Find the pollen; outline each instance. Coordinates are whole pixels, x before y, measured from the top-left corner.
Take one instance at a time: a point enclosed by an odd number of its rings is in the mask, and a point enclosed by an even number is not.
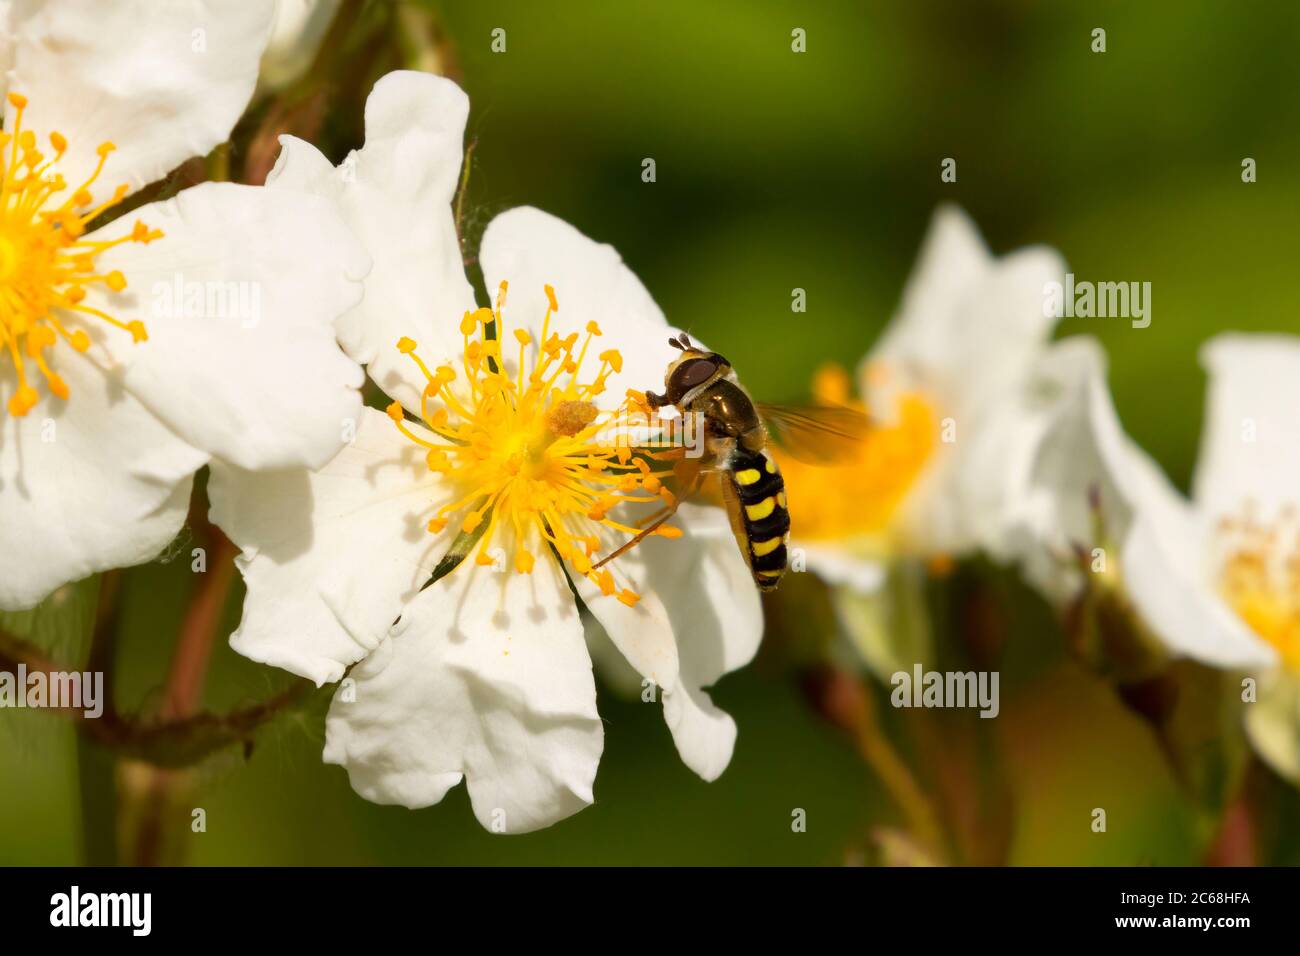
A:
[[[1292,507],[1284,507],[1272,522],[1263,522],[1254,508],[1247,504],[1241,515],[1224,517],[1215,529],[1220,559],[1218,571],[1219,590],[1224,599],[1259,637],[1274,647],[1286,666],[1293,671],[1300,671],[1300,514]]]
[[[872,420],[859,445],[847,458],[830,467],[818,467],[798,461],[776,449],[788,494],[795,506],[791,511],[792,534],[804,540],[858,540],[870,546],[892,546],[890,539],[899,509],[935,455],[939,442],[939,414],[925,394],[899,390],[888,393],[892,408],[867,408]],[[834,364],[822,367],[813,378],[813,396],[818,402],[834,404],[853,403],[848,376],[843,368]],[[870,373],[878,378],[885,373],[875,369]]]
[[[145,326],[139,321],[124,322],[85,303],[88,289],[97,286],[115,293],[127,289],[127,278],[118,269],[102,273],[95,260],[103,251],[128,242],[149,243],[163,234],[138,221],[129,233],[112,241],[85,238],[88,224],[124,200],[128,187],[122,184],[97,203],[93,190],[115,145],[109,142],[98,145],[96,169],[86,181],[71,189],[57,168],[70,146],[66,137],[57,131],[48,134],[49,154],[40,149],[35,133],[21,126],[28,99],[18,93],[7,94],[15,113],[14,128],[0,133],[0,365],[11,360],[18,384],[5,403],[10,416],[23,417],[40,401],[39,384],[60,400],[69,399],[69,388],[52,367],[48,353],[61,339],[78,352],[88,351],[92,341],[84,327],[101,322],[129,335],[136,344],[148,340]]]
[[[597,568],[602,527],[615,546],[639,534],[638,526],[614,516],[624,509],[658,510],[664,499],[662,479],[672,472],[660,447],[635,445],[631,437],[644,419],[630,397],[611,410],[601,410],[596,401],[623,363],[617,349],[604,350],[592,361],[592,343],[602,332],[595,322],[588,323],[584,334],[561,335],[550,328],[559,304],[553,286],[542,288],[548,306],[539,339],[520,328],[507,336],[503,314],[508,285],[501,283],[495,308],[466,312],[459,323],[464,346],[459,360],[431,369],[420,356],[417,343],[403,336],[396,348],[414,362],[426,380],[418,416],[433,438],[412,430],[400,403],[386,409],[398,430],[425,450],[428,468],[450,479],[453,500],[436,508],[427,525],[430,532],[439,533],[449,526],[475,538],[475,564],[493,564],[492,553],[500,546],[510,557],[504,566],[522,575],[532,573],[538,556],[551,556],[630,608],[640,595],[617,582],[611,566]],[[680,530],[662,525],[656,533],[671,540]]]

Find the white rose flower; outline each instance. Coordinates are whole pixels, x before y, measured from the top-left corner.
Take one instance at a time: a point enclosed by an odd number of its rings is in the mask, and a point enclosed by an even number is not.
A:
[[[1247,730],[1259,754],[1284,776],[1300,781],[1300,340],[1286,336],[1225,334],[1208,342],[1201,352],[1209,377],[1205,425],[1190,500],[1180,495],[1146,454],[1124,434],[1108,393],[1099,354],[1077,365],[1071,399],[1063,399],[1036,455],[1026,499],[1024,537],[1035,578],[1051,596],[1068,595],[1082,584],[1078,571],[1063,572],[1061,558],[1071,547],[1103,548],[1107,573],[1115,576],[1146,626],[1172,653],[1225,669],[1237,669],[1258,678],[1258,702],[1243,702]]]
[[[1063,277],[1063,260],[1049,248],[1029,248],[998,259],[991,256],[970,219],[956,207],[938,209],[898,312],[860,365],[857,387],[873,423],[858,453],[839,467],[816,467],[780,455],[792,505],[792,539],[807,556],[808,569],[855,591],[871,591],[882,581],[882,562],[901,555],[945,561],[984,548],[999,554],[1004,546],[1009,495],[1023,443],[1018,421],[1004,412],[1022,400],[1034,366],[1045,355],[1055,318],[1044,313],[1045,285]],[[813,388],[823,402],[850,402],[848,377],[831,371],[820,375]]]
[[[341,422],[359,413],[361,372],[336,346],[331,322],[358,301],[368,261],[328,201],[287,192],[218,183],[200,185],[90,231],[89,226],[135,191],[225,140],[252,93],[272,11],[263,3],[21,1],[5,5],[0,21],[0,61],[8,65],[0,204],[0,609],[32,607],[58,586],[101,570],[149,560],[176,534],[184,522],[193,473],[215,456],[248,469],[323,464],[342,445]]]
[[[269,182],[276,191],[313,193],[334,202],[375,259],[363,302],[340,322],[340,341],[395,401],[387,414],[365,410],[354,442],[320,470],[285,470],[270,484],[240,468],[213,466],[213,518],[244,550],[239,562],[249,589],[234,649],[324,684],[349,675],[328,712],[324,759],[347,767],[353,787],[368,800],[420,808],[437,802],[463,777],[482,825],[512,834],[543,827],[588,805],[604,738],[575,590],[635,669],[661,690],[665,718],[684,761],[704,779],[717,778],[730,760],[737,728],[702,689],[753,657],[762,631],[761,606],[722,511],[688,503],[679,511],[682,529],[651,537],[612,565],[596,570],[592,562],[630,538],[636,501],[651,511],[669,497],[661,482],[667,469],[621,453],[606,437],[628,402],[624,391],[661,383],[673,328],[616,252],[535,208],[514,209],[495,218],[483,237],[478,259],[497,308],[478,309],[464,269],[450,204],[458,181],[468,102],[457,85],[435,76],[399,71],[380,80],[366,103],[366,144],[336,169],[314,148],[290,137]],[[482,531],[462,564],[421,590],[458,537]]]

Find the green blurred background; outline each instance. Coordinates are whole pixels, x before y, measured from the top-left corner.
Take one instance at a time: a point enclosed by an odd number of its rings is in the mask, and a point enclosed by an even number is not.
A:
[[[1142,331],[1116,320],[1067,320],[1060,331],[1096,333],[1109,350],[1116,403],[1129,432],[1185,487],[1195,458],[1204,383],[1197,346],[1221,329],[1300,331],[1293,238],[1300,201],[1300,134],[1294,92],[1300,88],[1300,6],[1277,2],[1079,3],[1057,2],[561,2],[471,0],[420,5],[435,16],[447,61],[471,97],[469,136],[477,141],[468,202],[471,241],[497,210],[536,204],[617,247],[673,321],[727,352],[755,393],[779,399],[800,395],[820,361],[856,362],[891,314],[935,204],[953,200],[970,211],[996,252],[1039,241],[1060,248],[1079,278],[1151,281],[1154,321]],[[462,786],[428,811],[373,806],[351,792],[342,768],[322,766],[319,706],[260,735],[250,759],[229,751],[203,768],[194,805],[207,809],[207,833],[189,836],[187,859],[198,864],[452,863],[805,864],[852,862],[892,811],[853,747],[809,708],[784,654],[767,649],[756,665],[723,680],[714,694],[740,726],[734,761],[719,782],[705,785],[679,762],[658,710],[600,688],[607,740],[593,807],[542,833],[498,838],[479,829]],[[1001,714],[990,734],[1004,761],[1010,863],[1189,864],[1202,858],[1193,811],[1182,801],[1145,726],[1062,654],[1060,632],[1045,608],[1011,585]],[[91,857],[108,824],[96,805],[83,822],[82,791],[94,805],[111,786],[109,765],[56,716],[0,711],[0,863],[74,863]],[[192,576],[186,559],[133,570],[125,579],[117,696],[127,710],[155,705]],[[219,646],[205,700],[215,711],[264,697],[285,680]],[[336,162],[356,141],[369,73],[336,77],[319,139]],[[1300,863],[1294,794],[1274,786],[1276,830],[1268,832],[1266,861]],[[1091,833],[1089,811],[1108,807],[1108,834]],[[807,315],[790,313],[792,288],[807,290]],[[940,183],[942,158],[957,159],[958,182]],[[1258,183],[1241,183],[1242,158],[1258,161]],[[507,53],[491,53],[491,30],[507,30]],[[790,52],[792,28],[806,30],[807,53]],[[1094,27],[1107,30],[1107,53],[1090,52]],[[807,810],[807,833],[791,832],[793,809]],[[656,160],[657,182],[641,182],[644,157]],[[232,599],[225,634],[238,619]],[[57,648],[74,660],[76,641]]]

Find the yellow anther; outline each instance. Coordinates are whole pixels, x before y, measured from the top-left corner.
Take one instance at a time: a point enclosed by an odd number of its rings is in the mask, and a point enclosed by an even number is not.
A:
[[[397,343],[397,350],[402,354],[409,354],[417,348],[416,342],[412,339],[408,337],[401,337]]]
[[[17,389],[8,402],[8,410],[13,417],[23,417],[39,402],[39,394],[29,386],[22,386]]]
[[[455,489],[455,504],[444,505],[427,527],[435,533],[458,524],[461,533],[480,536],[473,563],[495,565],[500,541],[515,573],[530,573],[539,555],[552,555],[630,606],[639,599],[634,590],[620,589],[612,568],[594,568],[604,536],[591,533],[591,521],[628,538],[637,535],[637,526],[610,515],[614,510],[647,500],[634,493],[644,486],[661,495],[664,491],[651,465],[635,447],[615,435],[628,425],[629,401],[604,412],[591,399],[602,391],[615,363],[621,365],[617,351],[603,361],[594,378],[581,380],[590,337],[601,333],[595,321],[587,324],[588,336],[577,349],[581,333],[560,334],[549,330],[551,315],[557,308],[553,289],[547,289],[548,315],[537,339],[529,329],[507,330],[503,308],[507,286],[502,282],[495,308],[462,313],[459,328],[466,339],[461,360],[445,363],[430,372],[415,351],[415,343],[404,336],[397,344],[429,379],[421,400],[420,416],[433,434],[412,431],[398,405],[393,419],[405,436],[423,447],[426,465]],[[509,330],[519,347],[517,364],[505,361],[502,347]],[[461,390],[446,387],[458,377],[457,364],[466,379]],[[530,355],[526,347],[541,342],[541,356]]]
[[[0,154],[0,292],[0,363],[13,362],[16,387],[7,404],[11,414],[26,414],[40,398],[33,376],[40,375],[52,395],[66,401],[70,389],[42,353],[64,339],[75,351],[88,351],[92,340],[82,325],[99,321],[130,334],[135,342],[147,341],[145,325],[139,320],[126,321],[85,304],[88,288],[97,285],[112,293],[127,289],[127,277],[119,270],[99,271],[95,260],[102,252],[127,242],[146,242],[163,235],[140,224],[127,235],[110,226],[117,238],[86,237],[87,225],[124,199],[129,187],[121,184],[107,200],[95,205],[91,188],[98,178],[114,145],[104,142],[97,151],[99,162],[89,177],[72,188],[51,164],[68,150],[68,139],[55,130],[46,135],[55,155],[50,158],[38,148],[38,130],[23,128],[22,119],[27,100],[21,93],[10,92],[7,100],[18,112],[11,131],[0,136],[11,148]],[[24,354],[34,362],[25,365]]]
[[[553,286],[546,284],[543,288],[548,301],[549,309],[553,312],[558,311],[558,304]],[[505,284],[503,281],[502,289],[503,293],[505,289]]]
[[[404,413],[402,405],[398,401],[393,401],[385,409],[387,415],[395,422],[402,422],[404,419]]]
[[[634,607],[640,599],[639,595],[628,589],[624,589],[618,593],[618,600],[625,605],[629,607]]]
[[[609,364],[615,373],[621,373],[623,365],[623,360],[620,352],[614,348],[603,352],[599,356],[600,360]]]

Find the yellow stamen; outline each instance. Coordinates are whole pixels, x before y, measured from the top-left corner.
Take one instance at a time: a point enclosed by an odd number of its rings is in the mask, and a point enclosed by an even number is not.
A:
[[[502,343],[507,341],[502,313],[508,285],[502,282],[494,308],[465,313],[458,324],[464,338],[463,381],[449,364],[431,371],[418,354],[416,341],[403,337],[397,344],[425,377],[420,416],[433,438],[421,437],[408,426],[402,405],[393,402],[387,412],[403,435],[426,449],[429,470],[448,476],[455,490],[454,501],[439,507],[427,527],[437,534],[453,522],[463,533],[477,535],[475,563],[489,565],[499,536],[513,556],[507,565],[523,575],[533,571],[536,553],[554,553],[574,571],[630,608],[640,599],[632,589],[618,586],[610,567],[595,568],[599,525],[629,538],[638,532],[633,522],[618,522],[608,512],[627,502],[657,506],[668,493],[661,480],[670,472],[653,468],[654,454],[629,444],[628,434],[645,419],[630,398],[611,411],[601,411],[595,402],[609,375],[621,368],[621,358],[615,350],[604,351],[594,379],[581,375],[589,342],[601,332],[593,321],[581,345],[577,332],[562,338],[549,330],[558,305],[554,288],[543,288],[548,306],[540,339],[521,329],[512,336],[519,347],[517,365],[511,370],[503,360]],[[657,533],[669,539],[680,536],[680,529],[664,526]]]
[[[801,462],[775,450],[793,507],[791,511],[792,535],[802,540],[861,540],[872,546],[889,547],[898,510],[939,447],[940,417],[926,396],[912,392],[896,392],[892,397],[893,407],[877,410],[857,452],[841,464],[823,468]],[[851,404],[848,375],[836,365],[819,370],[813,384],[814,398],[821,403]]]
[[[1285,666],[1300,673],[1300,514],[1292,507],[1284,507],[1272,522],[1263,522],[1256,516],[1254,508],[1248,505],[1240,517],[1223,517],[1217,528],[1221,552],[1219,578],[1221,594],[1254,632],[1277,650]]]
[[[98,286],[116,294],[127,289],[127,278],[119,271],[97,272],[94,261],[101,252],[126,242],[149,243],[163,234],[137,221],[130,233],[113,240],[83,239],[89,223],[125,199],[127,185],[118,186],[107,200],[95,205],[91,188],[98,179],[115,144],[107,142],[98,145],[96,169],[85,182],[72,189],[54,167],[68,149],[68,140],[56,130],[47,136],[55,155],[48,157],[36,148],[36,135],[21,126],[27,98],[16,92],[6,97],[15,110],[14,129],[0,135],[0,364],[8,356],[15,368],[17,387],[6,403],[10,416],[23,417],[39,402],[40,394],[28,379],[33,366],[52,394],[65,401],[70,394],[66,382],[53,370],[43,353],[62,339],[78,352],[85,352],[92,342],[84,328],[69,328],[67,323],[86,324],[89,316],[130,334],[135,343],[147,341],[146,327],[139,321],[123,322],[101,310],[83,304],[88,288]]]

